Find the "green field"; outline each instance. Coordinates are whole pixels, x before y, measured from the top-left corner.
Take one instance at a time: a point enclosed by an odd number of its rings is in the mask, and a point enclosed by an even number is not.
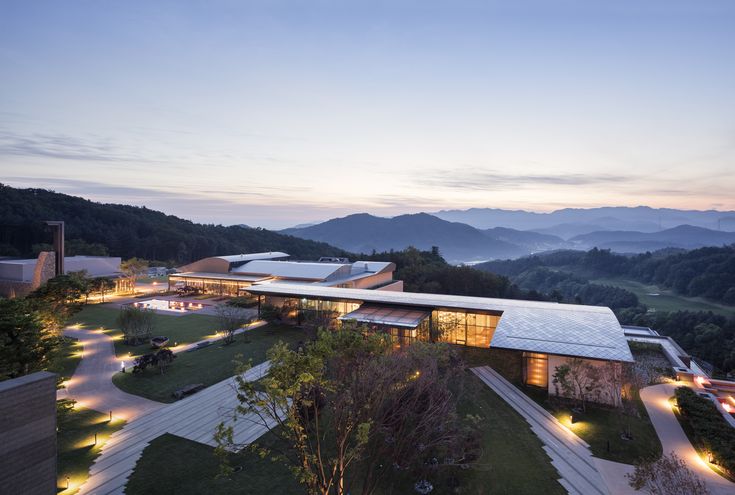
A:
[[[212,385],[234,375],[234,361],[237,355],[241,355],[245,361],[251,359],[253,364],[258,364],[266,360],[266,351],[277,342],[282,341],[293,345],[305,338],[303,330],[287,325],[266,325],[235,336],[235,342],[229,345],[223,345],[220,341],[197,351],[178,353],[176,358],[163,375],[156,369],[149,369],[139,374],[127,373],[118,373],[113,376],[113,383],[119,388],[126,392],[162,402],[171,402],[175,400],[171,393],[186,385],[200,383],[206,386]]]
[[[78,340],[67,337],[62,337],[60,345],[49,354],[49,363],[45,370],[58,374],[62,380],[68,380],[73,374],[81,360],[81,355],[82,347]]]
[[[687,297],[679,295],[668,289],[663,289],[655,285],[650,285],[630,280],[614,278],[602,278],[589,281],[601,285],[609,285],[619,287],[628,290],[637,295],[641,303],[658,312],[669,312],[682,310],[697,311],[709,311],[729,317],[735,315],[735,307],[721,304],[698,297]]]
[[[539,494],[550,495],[566,493],[557,481],[558,475],[542,448],[539,440],[520,416],[472,373],[465,374],[465,392],[459,404],[459,413],[479,415],[482,435],[482,455],[472,468],[460,471],[458,493],[471,494]],[[229,479],[215,479],[218,472],[218,464],[211,447],[170,435],[164,435],[153,441],[145,450],[128,482],[127,492],[141,495],[190,494],[210,493],[223,494],[243,493],[269,495],[275,493],[305,493],[285,466],[260,457],[250,452],[231,457],[231,465],[243,467]],[[378,494],[414,493],[411,483],[400,476],[388,482]],[[453,493],[440,479],[434,481],[436,493]],[[267,434],[258,441],[269,446],[273,441],[273,437]]]
[[[180,316],[154,314],[154,335],[164,335],[169,337],[171,344],[184,344],[199,341],[212,336],[218,328],[218,321],[215,316],[191,314]],[[70,321],[70,325],[79,324],[86,328],[94,329],[101,328],[114,339],[115,351],[118,357],[134,356],[150,352],[150,347],[145,344],[134,346],[126,345],[122,339],[122,332],[117,329],[117,318],[119,314],[119,309],[104,305],[87,305]]]
[[[102,447],[109,436],[123,426],[125,422],[115,418],[111,423],[107,414],[103,414],[93,410],[76,407],[68,416],[60,420],[58,425],[59,429],[57,436],[57,457],[58,463],[57,470],[58,480],[57,485],[62,495],[70,495],[76,492],[80,484],[84,482],[88,476],[89,470],[95,458],[100,454]],[[93,442],[97,433],[97,444]],[[69,489],[66,490],[68,476]]]

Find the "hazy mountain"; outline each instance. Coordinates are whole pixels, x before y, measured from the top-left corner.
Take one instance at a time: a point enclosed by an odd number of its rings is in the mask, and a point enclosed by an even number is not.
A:
[[[569,208],[554,211],[550,213],[537,213],[520,210],[507,210],[487,208],[476,208],[465,210],[443,210],[432,214],[445,220],[464,223],[482,229],[497,227],[507,227],[520,230],[533,230],[566,238],[601,230],[613,230],[647,232],[655,232],[685,224],[716,230],[735,231],[735,212],[710,210],[703,211],[695,210],[683,210],[641,206],[637,207],[607,207],[584,209]]]
[[[648,233],[632,231],[599,231],[573,237],[569,240],[575,248],[584,249],[595,247],[612,250],[618,252],[638,253],[672,247],[678,248],[691,249],[708,246],[720,246],[735,243],[735,232],[724,232],[688,225],[682,225],[658,232]]]
[[[317,241],[326,242],[350,251],[368,253],[373,250],[380,251],[393,249],[397,250],[412,246],[422,249],[429,249],[433,246],[438,246],[442,255],[450,262],[463,262],[520,256],[533,251],[525,247],[497,238],[490,233],[484,232],[465,224],[446,221],[425,213],[403,215],[392,218],[383,218],[362,213],[334,219],[311,227],[284,229],[282,233]],[[540,239],[547,239],[539,234],[529,232],[529,237]]]
[[[504,227],[495,227],[495,228],[483,230],[491,238],[514,244],[519,246],[531,252],[539,252],[551,250],[567,248],[570,244],[560,237],[532,231],[522,231]]]

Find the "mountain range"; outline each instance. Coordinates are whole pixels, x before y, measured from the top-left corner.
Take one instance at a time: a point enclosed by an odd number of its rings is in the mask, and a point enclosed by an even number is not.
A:
[[[567,232],[583,232],[570,236],[561,236],[548,233],[556,229],[523,230],[502,226],[482,229],[460,222],[448,221],[437,216],[425,213],[401,215],[391,218],[378,217],[364,213],[329,220],[315,225],[285,229],[281,233],[330,244],[349,251],[368,253],[372,251],[399,250],[412,246],[426,250],[436,245],[449,263],[472,263],[486,260],[521,257],[530,254],[561,249],[574,249],[585,250],[597,247],[623,253],[637,253],[668,248],[692,249],[707,246],[719,246],[735,243],[735,232],[724,232],[691,225],[681,225],[653,232],[603,229],[588,231],[596,225],[584,221],[563,223]],[[629,215],[625,221],[616,222],[603,218],[605,227],[633,222]],[[508,219],[521,212],[508,212]]]

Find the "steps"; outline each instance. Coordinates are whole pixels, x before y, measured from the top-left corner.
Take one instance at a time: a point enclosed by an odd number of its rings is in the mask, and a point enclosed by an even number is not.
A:
[[[544,449],[551,459],[552,464],[561,476],[559,483],[571,494],[598,495],[609,495],[608,489],[595,465],[588,444],[574,434],[553,416],[511,384],[490,367],[485,366],[471,369],[473,373],[498,394],[526,420],[544,445]]]

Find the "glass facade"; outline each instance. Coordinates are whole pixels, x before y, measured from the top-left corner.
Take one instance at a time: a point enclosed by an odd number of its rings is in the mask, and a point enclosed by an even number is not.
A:
[[[435,340],[454,344],[488,348],[494,332],[497,326],[500,317],[495,315],[438,310],[432,312],[432,333]]]
[[[211,278],[191,277],[172,275],[169,278],[170,290],[174,290],[180,287],[192,287],[204,294],[211,294],[223,296],[233,296],[243,295],[243,291],[253,283],[249,282]]]
[[[524,382],[528,385],[544,388],[548,388],[548,355],[544,354],[528,352],[523,352],[523,368]]]

